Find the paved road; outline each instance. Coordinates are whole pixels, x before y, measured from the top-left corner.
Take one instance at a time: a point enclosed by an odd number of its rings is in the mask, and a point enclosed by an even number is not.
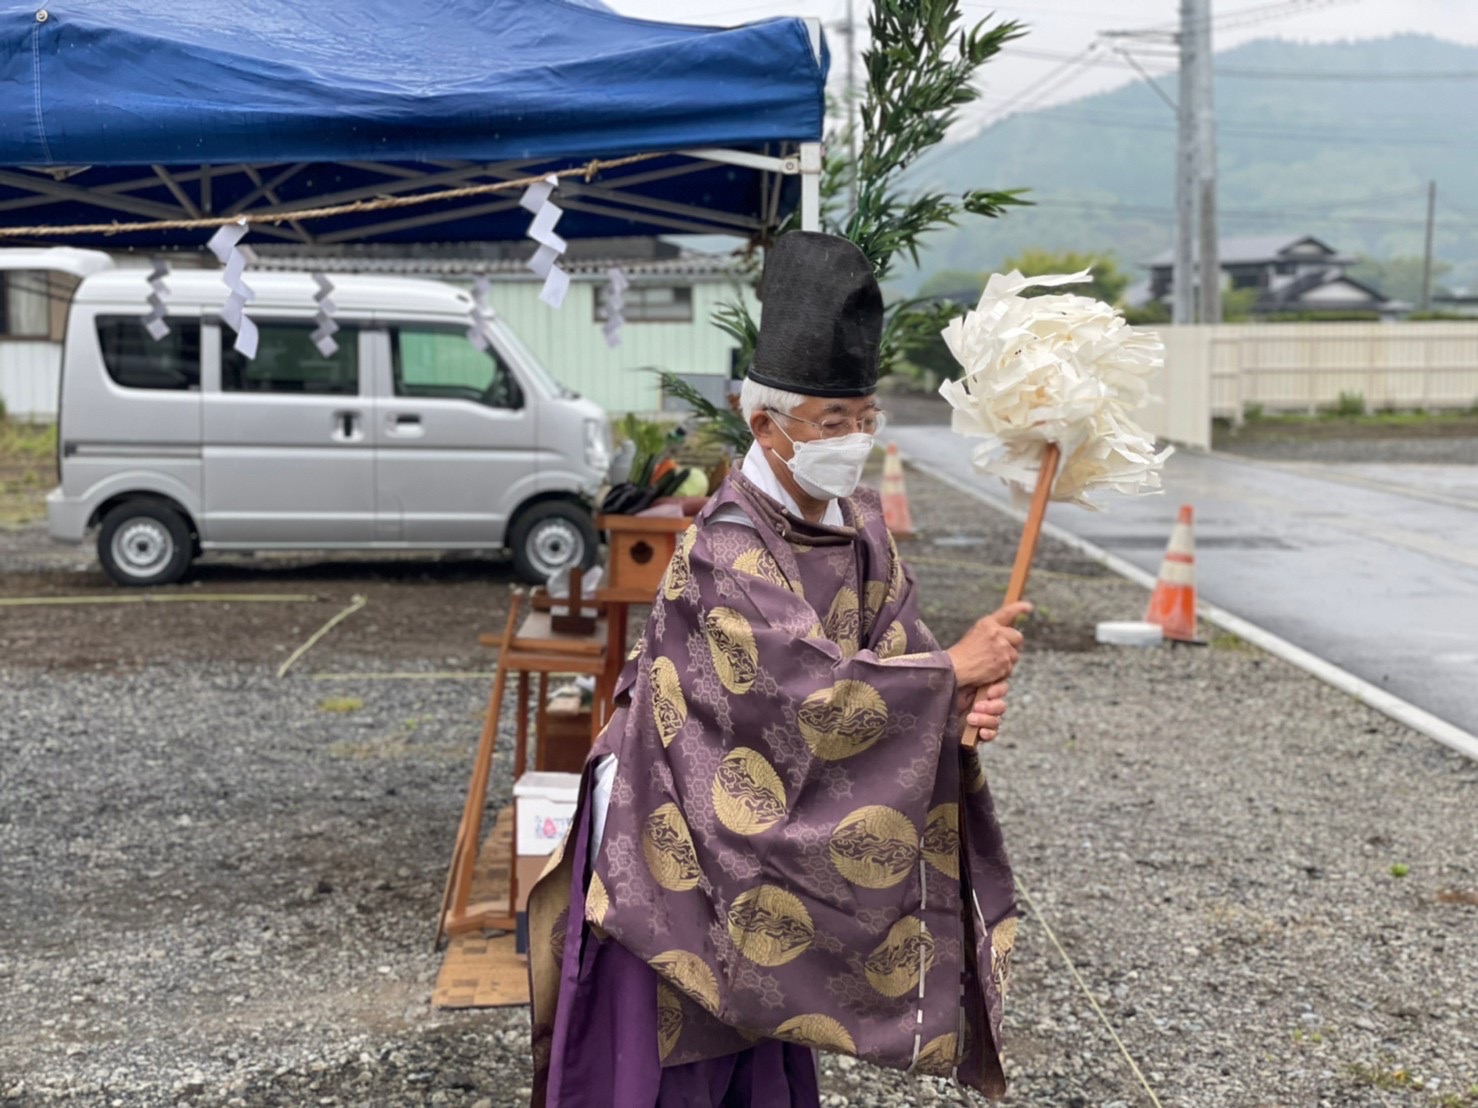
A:
[[[1478,466],[1283,465],[1212,454],[1179,453],[1167,462],[1165,496],[1112,499],[1107,511],[1095,514],[1064,504],[1049,508],[1049,521],[1155,574],[1180,503],[1196,507],[1197,585],[1201,597],[1472,733],[1478,734]],[[963,440],[940,427],[896,427],[886,432],[905,455],[977,483],[983,492],[1006,502],[1002,482],[973,474]]]

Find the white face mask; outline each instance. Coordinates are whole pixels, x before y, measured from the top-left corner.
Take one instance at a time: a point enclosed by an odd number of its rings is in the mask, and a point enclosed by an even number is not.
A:
[[[874,436],[860,432],[830,439],[797,442],[781,429],[794,448],[793,457],[785,461],[801,489],[818,500],[849,497],[859,484],[863,469],[874,447]]]

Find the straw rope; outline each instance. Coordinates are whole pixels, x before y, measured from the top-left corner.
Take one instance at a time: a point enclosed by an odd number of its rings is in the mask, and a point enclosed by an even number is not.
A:
[[[320,601],[317,595],[281,594],[210,594],[181,593],[177,594],[146,594],[21,597],[0,598],[0,608],[40,606],[79,606],[137,604],[193,603],[310,603]]]
[[[541,173],[506,181],[470,185],[405,196],[387,196],[315,208],[259,213],[241,213],[237,215],[149,221],[15,227],[0,225],[0,238],[13,237],[37,238],[87,234],[109,235],[153,231],[211,229],[244,221],[248,224],[278,224],[415,206],[525,188],[553,176],[559,178],[582,176],[588,183],[598,172],[667,156],[665,152],[634,155],[613,159],[594,159],[583,166]]]
[[[344,620],[368,604],[369,598],[363,595],[355,595],[350,605],[329,620],[290,655],[277,671],[276,676],[281,679],[295,663],[336,626]]]
[[[1013,875],[1015,884],[1023,899],[1061,958],[1094,1012],[1110,1036],[1155,1108],[1163,1108],[1160,1100],[1141,1069],[1104,1011],[1087,983],[1018,875]]]

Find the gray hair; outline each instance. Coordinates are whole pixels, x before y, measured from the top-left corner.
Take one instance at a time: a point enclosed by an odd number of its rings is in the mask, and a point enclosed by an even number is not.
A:
[[[806,396],[760,384],[746,377],[741,386],[740,403],[743,416],[747,425],[756,412],[772,409],[787,415],[807,400]]]

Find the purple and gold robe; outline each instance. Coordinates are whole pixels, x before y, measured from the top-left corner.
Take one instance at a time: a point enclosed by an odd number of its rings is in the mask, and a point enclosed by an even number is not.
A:
[[[960,745],[953,667],[920,618],[914,586],[886,530],[876,494],[863,488],[843,503],[844,528],[814,525],[790,515],[736,472],[680,540],[643,635],[616,688],[618,708],[587,765],[576,829],[588,829],[592,766],[605,754],[617,755],[617,767],[599,853],[587,863],[585,849],[562,851],[530,897],[536,1105],[549,1071],[580,1045],[555,1029],[574,977],[560,990],[561,959],[587,957],[587,943],[614,943],[654,971],[656,1052],[664,1068],[727,1057],[772,1039],[847,1054],[901,1070],[951,1076],[992,1097],[1004,1094],[1000,1017],[1017,917],[1011,875],[980,760]],[[713,520],[727,505],[739,508],[754,525]],[[568,922],[572,891],[585,925]]]

